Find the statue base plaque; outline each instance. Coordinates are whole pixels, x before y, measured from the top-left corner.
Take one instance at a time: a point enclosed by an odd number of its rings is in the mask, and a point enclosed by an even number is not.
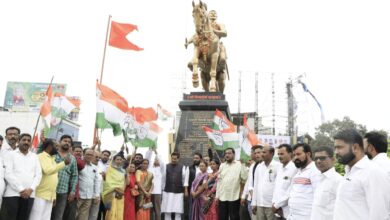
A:
[[[192,164],[193,153],[198,152],[205,156],[207,155],[207,151],[211,144],[206,134],[203,129],[203,126],[213,127],[212,126],[216,108],[217,109],[224,113],[230,121],[230,113],[228,103],[225,99],[225,95],[221,93],[209,92],[192,92],[189,94],[184,94],[183,100],[178,104],[181,110],[181,114],[179,126],[177,133],[175,145],[175,151],[180,153],[180,162],[187,166]],[[221,156],[221,152],[217,153]]]

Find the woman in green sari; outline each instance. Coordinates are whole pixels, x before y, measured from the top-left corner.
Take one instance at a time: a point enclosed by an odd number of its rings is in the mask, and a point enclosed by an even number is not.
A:
[[[149,161],[147,159],[143,159],[141,165],[141,169],[136,171],[136,182],[138,186],[140,193],[138,197],[137,198],[137,220],[150,220],[150,211],[152,207],[151,204],[151,191],[153,190],[153,186],[152,182],[153,178],[153,174],[147,170],[149,165]]]
[[[124,163],[124,158],[123,154],[119,154],[115,155],[106,173],[106,178],[103,186],[103,190],[102,199],[107,211],[106,212],[105,220],[123,220],[124,204],[124,200],[123,196],[125,187],[125,178],[126,172],[122,167],[123,161]]]

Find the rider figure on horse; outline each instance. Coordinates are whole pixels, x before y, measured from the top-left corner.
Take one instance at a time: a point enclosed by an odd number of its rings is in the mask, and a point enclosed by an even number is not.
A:
[[[211,10],[209,13],[209,19],[213,28],[214,33],[221,39],[223,37],[227,37],[227,32],[224,24],[220,23],[217,23],[217,13],[215,10]],[[220,65],[224,67],[226,63],[226,58],[227,58],[226,54],[226,50],[221,40],[219,46],[220,47],[220,51],[219,58]]]

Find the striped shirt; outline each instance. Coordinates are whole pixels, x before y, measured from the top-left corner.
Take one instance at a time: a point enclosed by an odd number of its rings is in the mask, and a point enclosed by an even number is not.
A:
[[[313,200],[314,196],[314,192],[320,180],[320,171],[316,167],[314,162],[310,162],[306,167],[302,169],[298,169],[298,171],[292,180],[290,188],[290,195],[288,203],[290,210],[290,217],[294,217],[298,216],[302,218],[305,217],[310,218],[312,207]]]

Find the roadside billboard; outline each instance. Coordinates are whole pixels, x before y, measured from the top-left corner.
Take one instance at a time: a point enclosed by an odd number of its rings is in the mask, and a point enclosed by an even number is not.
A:
[[[20,82],[8,82],[7,85],[6,93],[4,101],[4,107],[11,111],[18,112],[38,112],[40,108],[42,103],[45,99],[45,94],[50,83],[42,83]],[[66,88],[66,84],[59,84],[53,83],[52,86],[53,90],[53,94],[57,92],[60,93],[65,94]]]

